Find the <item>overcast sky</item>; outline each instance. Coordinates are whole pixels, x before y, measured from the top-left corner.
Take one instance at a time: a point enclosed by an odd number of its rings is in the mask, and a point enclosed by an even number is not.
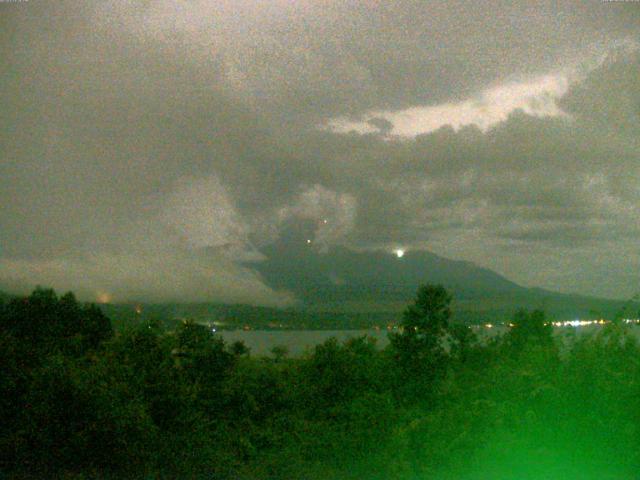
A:
[[[359,249],[425,249],[447,257],[472,261],[522,284],[570,292],[625,298],[640,291],[640,2],[569,1],[322,1],[318,0],[118,1],[84,2],[31,0],[0,3],[0,285],[11,290],[45,283],[61,290],[73,289],[86,299],[214,300],[283,305],[293,300],[288,292],[274,292],[241,263],[261,256],[260,247],[276,240],[293,218],[316,222],[314,249],[341,243]]]

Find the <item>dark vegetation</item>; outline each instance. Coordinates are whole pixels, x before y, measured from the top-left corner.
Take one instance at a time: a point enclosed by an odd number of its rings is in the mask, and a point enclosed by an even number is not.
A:
[[[98,308],[79,304],[71,293],[58,298],[52,290],[37,289],[28,298],[12,299],[0,306],[0,478],[200,478],[223,479],[632,479],[640,469],[640,348],[624,325],[613,323],[592,334],[560,346],[542,311],[520,311],[512,320],[515,325],[505,336],[480,345],[468,327],[451,323],[451,295],[441,286],[424,286],[403,316],[404,331],[392,335],[390,345],[382,351],[366,336],[342,344],[330,339],[303,358],[289,358],[285,349],[274,349],[272,357],[253,358],[241,342],[229,345],[203,325],[186,321],[170,332],[158,324],[140,324],[114,333],[109,320]]]

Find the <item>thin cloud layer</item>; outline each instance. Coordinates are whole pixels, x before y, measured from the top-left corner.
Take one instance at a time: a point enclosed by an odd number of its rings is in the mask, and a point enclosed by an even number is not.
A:
[[[473,125],[484,131],[506,120],[510,114],[518,110],[532,116],[541,117],[552,117],[565,115],[556,102],[567,92],[569,80],[561,74],[543,76],[526,81],[507,83],[484,91],[475,98],[456,103],[451,103],[422,107],[414,107],[397,111],[373,111],[366,114],[360,122],[354,122],[344,118],[331,119],[325,127],[335,132],[346,133],[353,131],[361,134],[370,133],[382,133],[404,137],[412,137],[434,131],[445,126],[450,126],[457,130],[461,127]]]

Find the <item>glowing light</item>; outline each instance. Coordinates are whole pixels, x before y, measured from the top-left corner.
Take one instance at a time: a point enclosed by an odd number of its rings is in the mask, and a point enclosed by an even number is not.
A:
[[[102,292],[97,295],[97,302],[103,304],[110,303],[112,299],[112,298],[110,294],[105,292]]]
[[[311,244],[311,239],[307,239],[306,242],[307,244]]]
[[[405,252],[403,249],[397,249],[396,251],[395,249],[395,254],[398,258],[402,258],[404,256]]]

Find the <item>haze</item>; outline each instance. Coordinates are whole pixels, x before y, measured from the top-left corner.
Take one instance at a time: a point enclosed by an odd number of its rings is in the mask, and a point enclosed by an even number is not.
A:
[[[75,292],[86,299],[203,300],[286,306],[297,300],[290,292],[272,290],[246,262],[263,259],[262,249],[279,238],[293,221],[316,222],[308,247],[324,251],[336,244],[359,250],[383,250],[398,257],[411,250],[424,250],[487,267],[522,285],[624,299],[640,291],[638,239],[640,204],[640,9],[637,3],[588,1],[544,2],[431,2],[274,1],[39,2],[0,3],[0,288],[27,291],[37,283]]]

